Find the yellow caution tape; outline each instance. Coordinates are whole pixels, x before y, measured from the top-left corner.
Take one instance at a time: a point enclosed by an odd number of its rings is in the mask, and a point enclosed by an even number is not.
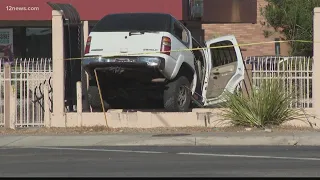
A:
[[[117,53],[113,55],[107,56],[102,56],[100,57],[107,58],[119,56],[133,56],[149,54],[154,54],[166,52],[173,52],[192,51],[197,50],[212,49],[216,49],[234,47],[238,47],[249,46],[265,44],[278,43],[298,42],[303,43],[314,43],[313,41],[303,40],[285,40],[281,41],[269,41],[263,42],[249,43],[234,45],[218,46],[199,48],[190,48],[167,51],[157,52],[154,51],[137,53],[127,54],[124,53],[120,54]],[[68,58],[64,60],[79,60],[93,58],[91,57],[81,57],[79,58]],[[315,43],[317,43],[316,41]],[[319,41],[318,43],[320,43]]]

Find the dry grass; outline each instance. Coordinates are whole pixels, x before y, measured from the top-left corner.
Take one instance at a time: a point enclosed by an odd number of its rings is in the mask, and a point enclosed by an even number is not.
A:
[[[3,129],[5,128],[0,129],[0,134],[3,135],[83,135],[88,134],[88,135],[111,134],[128,134],[149,133],[155,134],[178,133],[195,133],[218,132],[248,132],[244,127],[231,127],[217,128],[195,127],[173,128],[150,128],[146,129],[140,128],[107,128],[103,126],[97,126],[95,127],[90,127],[68,128],[23,128],[14,130],[8,129]],[[318,131],[311,128],[305,127],[280,126],[282,127],[271,128],[273,132],[307,132]],[[264,132],[264,129],[252,128],[249,132]]]

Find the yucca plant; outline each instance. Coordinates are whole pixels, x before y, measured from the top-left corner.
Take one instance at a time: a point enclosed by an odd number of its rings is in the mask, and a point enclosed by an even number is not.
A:
[[[256,90],[252,90],[247,96],[240,92],[232,93],[226,93],[227,102],[223,104],[224,111],[222,115],[224,119],[231,120],[231,123],[236,126],[252,127],[265,128],[263,127],[275,126],[279,125],[287,121],[298,119],[302,120],[303,116],[299,109],[290,108],[290,106],[294,101],[291,94],[285,91],[285,88],[279,80],[268,80],[262,82],[261,86]]]

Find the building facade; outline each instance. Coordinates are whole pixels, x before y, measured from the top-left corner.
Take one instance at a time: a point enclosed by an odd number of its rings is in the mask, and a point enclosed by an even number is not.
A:
[[[264,35],[263,18],[260,13],[260,8],[267,4],[264,0],[160,0],[116,0],[93,0],[89,1],[85,0],[51,0],[51,2],[58,3],[67,3],[72,5],[79,13],[81,20],[85,21],[89,21],[89,29],[92,28],[97,21],[107,14],[125,12],[156,12],[172,14],[176,18],[186,23],[188,28],[199,41],[207,40],[217,36],[229,34],[234,34],[241,43],[258,42],[269,41],[280,36],[275,34],[265,39]],[[0,46],[7,47],[1,49],[6,49],[10,48],[15,57],[20,57],[24,58],[51,57],[52,53],[51,48],[52,41],[51,32],[51,15],[52,9],[47,3],[48,0],[0,0],[0,27]],[[264,44],[262,45],[249,47],[242,47],[244,57],[245,56],[275,55],[275,44]],[[281,55],[286,55],[287,49],[281,44]],[[0,52],[0,55],[8,53]]]
[[[164,0],[160,1],[154,0],[137,0],[133,1],[125,0],[119,0],[115,1],[111,0],[92,0],[90,1],[84,0],[8,0],[0,0],[0,27],[0,45],[11,48],[15,57],[30,58],[51,57],[52,53],[51,46],[52,42],[51,29],[51,16],[52,8],[46,3],[48,2],[70,4],[77,10],[80,16],[81,20],[89,21],[89,26],[92,28],[97,21],[107,14],[123,12],[159,12],[172,14],[180,20],[184,19],[183,15],[186,14],[183,10],[187,9],[182,7],[184,0],[176,0],[172,2],[171,0]],[[0,50],[0,55],[5,53],[1,51],[2,47]],[[170,3],[170,7],[166,5]]]
[[[235,35],[240,44],[255,43],[260,42],[275,41],[278,37],[280,40],[284,38],[278,32],[274,32],[272,28],[267,28],[265,19],[261,13],[261,8],[265,7],[268,3],[264,0],[257,0],[256,7],[256,19],[254,23],[217,23],[203,24],[202,27],[205,31],[205,39],[210,39],[214,37],[220,36],[222,35],[231,34]],[[241,47],[244,56],[272,56],[276,55],[276,49],[274,43],[270,43],[266,44],[262,44],[258,45],[248,46]],[[280,43],[280,55],[285,56],[289,55],[290,46],[286,43]],[[265,31],[273,32],[270,36],[266,36]]]

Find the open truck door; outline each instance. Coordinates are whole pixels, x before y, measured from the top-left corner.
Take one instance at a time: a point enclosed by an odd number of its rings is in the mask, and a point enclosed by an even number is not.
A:
[[[203,89],[203,96],[205,99],[204,106],[209,106],[217,104],[223,102],[223,95],[225,91],[234,92],[235,89],[240,83],[244,78],[244,67],[242,55],[241,51],[236,39],[234,35],[229,35],[207,41],[206,45],[208,49],[207,51],[208,69]],[[217,48],[213,48],[221,46],[227,46],[229,47]]]

